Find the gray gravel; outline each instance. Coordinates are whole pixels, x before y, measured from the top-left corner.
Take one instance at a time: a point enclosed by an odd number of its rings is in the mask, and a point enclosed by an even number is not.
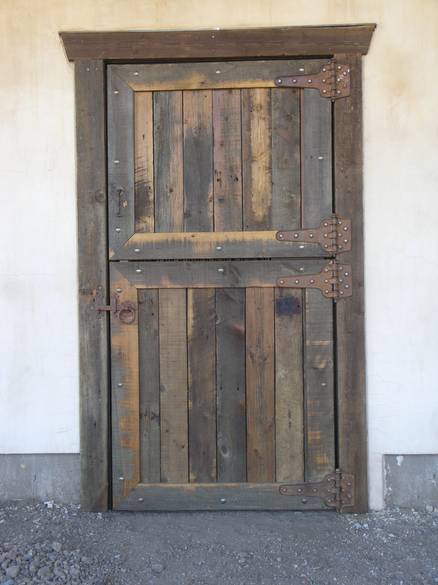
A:
[[[61,506],[50,502],[38,504],[17,503],[0,506],[0,585],[36,584],[177,585],[407,585],[438,584],[438,513],[388,512],[358,516],[329,513],[267,513],[128,513],[89,514],[81,512],[77,506]]]

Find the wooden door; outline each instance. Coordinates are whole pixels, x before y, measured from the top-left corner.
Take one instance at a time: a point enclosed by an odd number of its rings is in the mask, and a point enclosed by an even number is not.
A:
[[[119,509],[169,510],[186,509],[315,509],[328,507],[325,499],[281,495],[281,484],[318,482],[335,470],[334,363],[334,300],[309,284],[327,267],[333,253],[300,233],[302,229],[316,228],[333,214],[332,152],[332,102],[313,89],[275,88],[277,76],[318,73],[327,60],[280,60],[270,61],[133,65],[110,65],[108,76],[108,107],[109,247],[111,291],[114,308],[111,321],[112,433],[113,505]],[[298,240],[278,239],[278,230],[298,230]]]

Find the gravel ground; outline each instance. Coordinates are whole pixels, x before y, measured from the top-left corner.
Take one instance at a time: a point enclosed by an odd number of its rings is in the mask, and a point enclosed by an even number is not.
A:
[[[81,512],[77,506],[63,506],[48,502],[39,504],[17,503],[0,506],[0,585],[45,584],[152,585],[369,585],[421,585],[438,584],[438,513],[396,512],[375,513],[361,516],[319,512],[233,513],[116,513],[94,514]]]

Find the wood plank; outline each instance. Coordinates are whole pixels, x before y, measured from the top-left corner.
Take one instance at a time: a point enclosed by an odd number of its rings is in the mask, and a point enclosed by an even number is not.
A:
[[[149,262],[128,262],[118,263],[118,268],[137,288],[166,288],[170,287],[174,289],[189,288],[218,288],[275,287],[279,274],[286,276],[313,274],[320,271],[326,265],[327,260],[306,259],[296,260],[226,261],[222,262],[200,261],[187,262],[183,261]],[[316,294],[323,294],[319,291],[315,291]]]
[[[242,161],[243,183],[243,198],[244,230],[255,230],[272,229],[272,173],[271,150],[271,109],[270,90],[264,89],[245,89],[241,91],[242,103]]]
[[[134,155],[135,159],[134,164],[135,199],[135,232],[154,232],[154,171],[153,148],[153,115],[152,92],[134,92],[134,130],[135,134]]]
[[[135,91],[212,90],[236,90],[244,88],[275,88],[275,78],[287,75],[301,74],[304,70],[306,74],[318,73],[328,59],[296,60],[280,60],[211,62],[184,63],[136,64],[110,65],[112,69]]]
[[[215,347],[215,289],[188,289],[187,294],[187,324],[189,415],[189,478],[192,483],[213,482],[216,478],[216,370]]]
[[[111,377],[113,388],[111,405],[112,463],[112,485],[113,507],[117,508],[123,500],[140,481],[140,435],[139,414],[140,410],[139,391],[139,354],[138,313],[134,323],[126,324],[113,313],[111,313]],[[129,302],[137,305],[137,289],[117,270],[117,266],[113,263],[110,272],[112,290],[118,289],[120,302]]]
[[[242,211],[242,183],[241,160],[241,115],[240,92],[236,90],[218,90],[213,92],[214,159],[214,228],[216,232],[241,230],[243,218]]]
[[[141,234],[135,234],[113,255],[112,260],[135,260],[139,258],[150,258],[155,260],[172,258],[177,259],[227,258],[300,257],[322,257],[331,255],[322,249],[319,244],[282,241],[276,240],[276,231],[267,231],[262,230],[241,232],[237,231],[209,232],[193,232]]]
[[[273,289],[249,288],[246,291],[246,379],[247,433],[247,478],[249,482],[275,482],[275,387],[274,364],[274,296]]]
[[[284,27],[186,31],[101,31],[97,32],[77,31],[64,31],[60,33],[68,59],[140,60],[181,59],[222,59],[232,57],[293,57],[301,55],[329,55],[335,53],[353,53],[366,54],[376,25],[372,24],[357,24],[353,25]]]
[[[271,90],[272,125],[272,229],[295,229],[300,227],[301,201],[301,187],[300,168],[301,164],[300,129],[300,95],[299,90],[284,91],[280,89]]]
[[[108,463],[108,411],[109,389],[108,353],[108,317],[96,312],[93,297],[97,291],[103,300],[108,296],[106,237],[107,209],[106,184],[105,91],[105,67],[101,61],[83,61],[75,64],[76,141],[77,155],[78,266],[79,314],[79,357],[81,472],[81,509],[93,511],[105,511],[108,507],[109,468]]]
[[[276,478],[278,482],[298,482],[304,480],[304,419],[303,386],[303,311],[302,292],[290,289],[275,289],[275,372],[276,460]]]
[[[154,150],[155,172],[155,231],[160,232],[170,232],[183,231],[183,213],[184,209],[183,202],[184,189],[183,184],[183,146],[182,123],[182,92],[176,91],[174,92],[160,92],[154,94]]]
[[[216,483],[212,484],[195,484],[191,485],[165,484],[148,485],[140,484],[123,502],[120,508],[124,510],[138,511],[227,510],[327,510],[328,508],[320,498],[308,498],[304,499],[300,496],[285,496],[280,494],[278,484],[272,483],[245,483],[241,484],[229,483]]]
[[[212,231],[213,227],[213,140],[212,117],[212,91],[183,91],[184,143],[184,230],[205,232]]]
[[[216,289],[216,310],[217,320],[216,331],[217,389],[217,479],[221,482],[246,482],[246,406],[245,377],[245,293],[244,289]]]
[[[323,297],[319,291],[308,289],[305,292],[305,317],[304,330],[305,334],[304,355],[305,429],[305,481],[318,481],[335,468],[334,401],[333,305],[331,300]],[[331,104],[315,92],[304,90],[301,104],[302,118],[302,211],[303,225],[310,225],[329,215],[332,210],[332,193]]]
[[[140,477],[142,483],[156,483],[160,481],[160,384],[159,361],[159,313],[158,290],[138,290],[138,327],[140,364],[139,368],[140,386]]]
[[[353,240],[352,251],[342,255],[343,259],[353,265],[353,296],[336,306],[337,356],[338,420],[339,438],[339,464],[342,469],[355,475],[355,506],[346,510],[364,514],[368,508],[367,466],[366,390],[365,377],[364,289],[363,204],[362,200],[363,180],[361,59],[348,58],[351,72],[351,97],[335,103],[334,111],[335,173],[335,201],[337,214],[352,218],[352,234]],[[347,59],[347,55],[340,55],[341,59]]]
[[[134,169],[134,101],[132,89],[110,69],[108,73],[108,87],[107,91],[108,113],[107,129],[108,133],[108,231],[109,253],[110,257],[135,232]]]
[[[186,290],[159,290],[159,327],[160,349],[160,397],[161,461],[161,482],[188,482],[188,474],[187,382],[187,335],[186,312]]]

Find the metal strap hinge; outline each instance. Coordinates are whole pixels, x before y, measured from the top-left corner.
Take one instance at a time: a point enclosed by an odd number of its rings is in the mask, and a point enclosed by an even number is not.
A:
[[[344,507],[354,506],[354,476],[343,472],[338,468],[334,473],[328,474],[323,480],[319,482],[284,485],[279,486],[279,491],[281,495],[292,496],[302,496],[302,503],[307,503],[307,498],[312,497],[321,498],[328,507],[334,508],[338,511],[342,511]]]
[[[110,312],[115,317],[125,324],[130,324],[135,321],[136,311],[135,305],[129,301],[120,302],[118,294],[113,293],[110,298],[110,305],[104,304],[101,294],[96,294],[94,298],[96,312]]]
[[[275,79],[275,86],[280,87],[312,88],[320,91],[321,96],[329,98],[333,100],[349,96],[350,94],[350,68],[348,64],[339,63],[335,60],[331,60],[323,66],[320,72],[316,74],[303,74],[288,76],[282,76]]]
[[[277,278],[277,286],[281,287],[296,288],[315,288],[320,290],[325,297],[337,300],[338,299],[348,297],[352,295],[352,286],[351,265],[342,263],[335,259],[329,261],[318,274],[286,276]]]
[[[339,253],[351,250],[351,220],[341,218],[335,215],[322,220],[318,228],[286,231],[284,230],[277,231],[276,236],[277,240],[286,242],[309,243],[317,243],[325,252]]]

